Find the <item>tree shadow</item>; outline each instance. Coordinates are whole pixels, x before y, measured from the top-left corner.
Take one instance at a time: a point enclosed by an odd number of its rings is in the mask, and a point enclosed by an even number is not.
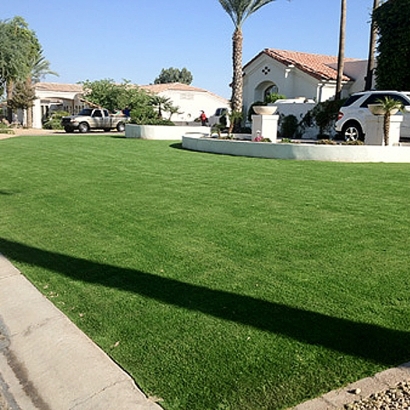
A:
[[[79,281],[96,283],[109,287],[133,292],[142,296],[178,307],[203,313],[214,317],[292,338],[300,342],[320,346],[387,366],[397,365],[409,360],[410,332],[400,331],[366,323],[360,323],[319,313],[292,307],[251,297],[191,284],[132,269],[119,267],[86,260],[33,247],[6,239],[0,238],[0,248],[6,257],[12,260],[36,266],[65,275]]]

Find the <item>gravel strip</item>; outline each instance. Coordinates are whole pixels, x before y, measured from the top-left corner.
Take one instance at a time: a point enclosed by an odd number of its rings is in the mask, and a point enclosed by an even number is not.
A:
[[[394,387],[381,392],[375,393],[365,399],[359,400],[344,406],[342,410],[379,410],[410,409],[410,379],[409,381],[401,382]]]

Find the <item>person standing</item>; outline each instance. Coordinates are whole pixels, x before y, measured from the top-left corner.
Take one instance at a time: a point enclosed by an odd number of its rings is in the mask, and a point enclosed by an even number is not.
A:
[[[202,110],[201,109],[200,119],[202,126],[206,126],[208,123],[208,119],[204,111]]]

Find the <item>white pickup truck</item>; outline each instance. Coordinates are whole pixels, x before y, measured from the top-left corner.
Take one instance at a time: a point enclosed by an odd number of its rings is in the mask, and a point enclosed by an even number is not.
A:
[[[129,118],[121,115],[110,115],[107,109],[93,108],[84,108],[79,114],[71,116],[66,116],[62,118],[61,124],[66,132],[73,132],[78,129],[80,133],[85,133],[92,129],[101,129],[107,132],[115,128],[119,132],[123,132],[125,129],[125,123],[129,121]]]

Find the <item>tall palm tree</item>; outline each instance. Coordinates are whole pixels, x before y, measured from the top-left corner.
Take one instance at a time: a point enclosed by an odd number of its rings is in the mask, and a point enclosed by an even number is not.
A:
[[[33,87],[33,83],[37,83],[44,79],[46,75],[53,75],[58,76],[59,74],[54,71],[50,70],[50,62],[45,59],[44,52],[42,48],[40,48],[37,54],[33,56],[33,58],[30,64],[31,70],[30,74],[26,80],[26,85],[27,89],[31,89]],[[32,110],[33,104],[27,108],[27,115],[26,124],[28,128],[32,128],[33,116]]]
[[[345,39],[346,15],[346,0],[341,0],[341,7],[340,30],[339,45],[338,62],[337,71],[336,92],[335,99],[340,101],[341,96],[342,84],[342,80],[344,69],[344,61]]]
[[[276,0],[219,0],[221,5],[233,21],[235,27],[232,39],[233,48],[232,49],[233,69],[232,92],[231,104],[232,106],[232,111],[238,112],[242,112],[243,96],[243,83],[242,60],[242,55],[243,39],[242,28],[243,24],[248,17],[265,5]]]
[[[376,36],[377,38],[377,28],[372,15],[371,30],[370,34],[369,53],[367,70],[365,86],[365,90],[370,90],[372,87],[373,79],[373,75],[375,64]],[[378,0],[374,0],[373,7],[373,11],[379,7],[380,1]]]

